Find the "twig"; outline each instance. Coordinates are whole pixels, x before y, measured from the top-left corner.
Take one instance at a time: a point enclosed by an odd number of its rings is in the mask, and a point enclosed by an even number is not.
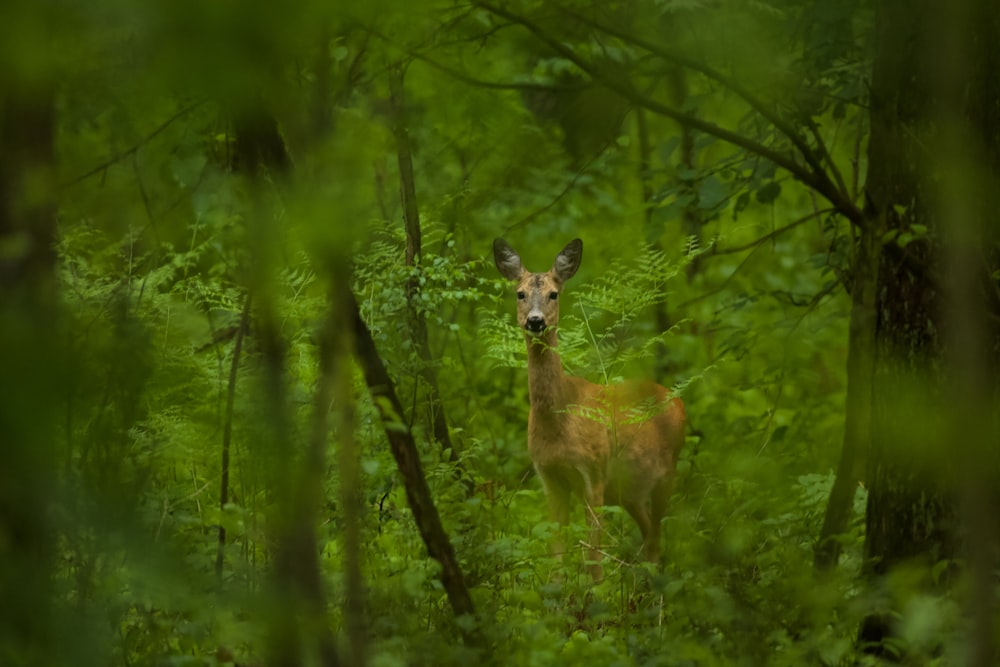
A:
[[[736,246],[722,249],[713,249],[710,254],[713,255],[721,255],[737,253],[753,248],[764,242],[811,220],[822,215],[837,211],[833,208],[828,208],[815,211],[804,216],[783,227],[775,230],[756,240],[740,246]]]
[[[683,311],[684,308],[706,299],[724,290],[741,269],[747,264],[749,260],[760,246],[756,245],[753,249],[740,263],[726,279],[716,288],[698,296],[683,302],[674,307],[675,311]]]
[[[371,33],[410,58],[424,63],[440,71],[457,80],[470,85],[487,89],[533,91],[574,91],[587,87],[583,84],[549,84],[529,82],[504,82],[490,81],[473,77],[458,70],[435,60],[415,50],[398,45],[398,40],[395,40],[373,28],[368,28]]]
[[[521,226],[529,222],[550,209],[565,197],[575,186],[577,182],[587,171],[592,164],[605,152],[616,139],[611,137],[584,165],[582,165],[562,190],[552,199],[546,204],[532,212],[505,228],[502,234],[507,234],[512,230]],[[624,114],[621,119],[624,120]]]
[[[103,171],[114,164],[134,154],[144,145],[164,131],[173,123],[201,105],[205,101],[197,101],[183,108],[167,119],[138,142],[124,151],[108,159],[84,173],[59,185],[59,189],[69,187]]]
[[[853,155],[852,160],[852,188],[851,195],[853,201],[857,201],[860,194],[859,188],[860,170],[860,159],[861,149],[864,138],[864,124],[860,114],[857,118],[857,132],[855,138]]]
[[[841,173],[835,163],[819,130],[818,126],[812,118],[807,116],[806,122],[815,140],[823,160],[827,163],[829,169],[833,174],[836,180],[838,188],[844,197],[849,197],[848,189]]]

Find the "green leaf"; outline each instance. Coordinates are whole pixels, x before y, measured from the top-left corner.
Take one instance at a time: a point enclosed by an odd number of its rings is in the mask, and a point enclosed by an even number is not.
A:
[[[766,204],[771,204],[777,199],[781,192],[781,185],[776,181],[771,181],[755,192],[755,197],[759,203]]]
[[[713,210],[725,201],[730,194],[728,189],[714,176],[708,176],[701,181],[698,188],[698,207],[704,210]]]

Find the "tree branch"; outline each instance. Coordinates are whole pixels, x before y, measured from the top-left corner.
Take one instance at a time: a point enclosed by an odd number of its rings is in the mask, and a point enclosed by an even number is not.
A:
[[[830,156],[820,144],[820,155],[816,153],[803,136],[788,122],[761,100],[735,80],[706,64],[676,53],[614,27],[602,24],[572,10],[561,8],[562,12],[591,27],[642,49],[660,58],[699,73],[721,84],[736,94],[790,140],[799,151],[813,172],[817,174],[826,174],[822,164],[822,158]],[[847,196],[838,172],[834,174],[841,183],[841,195]],[[830,167],[836,172],[835,166],[831,163]]]
[[[503,234],[507,234],[512,230],[518,228],[530,222],[552,208],[570,193],[580,179],[607,148],[613,140],[609,140],[604,147],[590,158],[585,164],[580,167],[559,193],[554,196],[550,201],[536,209],[510,225],[503,230]]]
[[[488,3],[475,0],[476,5],[509,21],[520,24],[553,50],[577,66],[594,81],[617,93],[630,102],[765,158],[787,171],[796,179],[820,193],[842,214],[855,224],[863,224],[862,212],[844,194],[840,192],[820,165],[820,171],[805,167],[788,155],[739,134],[703,120],[652,99],[639,92],[623,79],[605,75],[598,67],[582,58],[562,42],[550,36],[536,24],[525,18]],[[808,156],[815,156],[809,148]]]
[[[807,117],[806,122],[815,140],[822,159],[826,162],[836,181],[839,189],[843,197],[852,201],[851,196],[841,173],[837,168],[816,123],[811,117]]]
[[[836,212],[835,208],[828,208],[815,211],[771,232],[760,238],[744,245],[721,249],[713,249],[710,255],[720,255],[731,254],[740,252],[757,247],[762,243],[811,220],[827,213]]]
[[[396,145],[400,184],[400,194],[406,238],[405,260],[408,267],[415,268],[423,258],[419,209],[416,197],[416,185],[413,167],[412,145],[407,127],[405,113],[406,105],[405,98],[404,65],[396,63],[389,71],[390,108]],[[426,386],[433,436],[455,466],[455,477],[462,483],[470,497],[475,489],[472,479],[465,470],[449,432],[444,403],[441,399],[436,367],[430,349],[426,319],[416,304],[420,289],[418,275],[414,272],[406,282],[406,297],[410,318],[412,340],[422,364],[418,372]],[[418,395],[415,386],[414,401]]]
[[[740,262],[730,275],[725,278],[722,283],[715,288],[698,296],[694,297],[674,306],[674,312],[683,312],[684,309],[723,291],[735,277],[747,264],[756,251],[759,246],[757,246]]]
[[[197,101],[181,109],[158,126],[139,141],[124,151],[108,159],[82,174],[59,185],[60,189],[74,185],[102,171],[137,152],[143,146],[164,131],[173,123],[189,113],[205,102]]]
[[[575,91],[586,87],[580,84],[569,85],[563,84],[550,84],[530,82],[502,82],[490,81],[473,77],[429,57],[418,51],[402,46],[395,40],[373,28],[368,28],[372,34],[380,38],[388,45],[404,54],[408,57],[426,64],[463,83],[474,86],[487,89],[525,91]]]
[[[361,317],[360,310],[348,283],[344,282],[342,287],[348,308],[348,316],[352,321],[355,353],[373,401],[380,414],[387,440],[403,480],[409,505],[419,532],[429,555],[441,565],[439,577],[456,617],[475,617],[475,609],[452,545],[443,527],[424,475],[418,451],[411,433],[403,421],[403,409],[391,379],[379,354],[367,325]],[[478,630],[459,625],[466,643],[475,645],[481,642]]]

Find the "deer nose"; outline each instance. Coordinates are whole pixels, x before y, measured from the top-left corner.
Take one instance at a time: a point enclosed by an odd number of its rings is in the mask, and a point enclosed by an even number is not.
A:
[[[543,331],[545,327],[545,321],[543,317],[534,315],[528,317],[525,324],[525,328],[532,333],[539,333]]]

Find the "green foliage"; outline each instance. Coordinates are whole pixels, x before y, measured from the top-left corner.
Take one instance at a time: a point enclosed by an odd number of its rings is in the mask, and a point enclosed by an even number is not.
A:
[[[832,478],[829,473],[800,475],[798,483],[780,484],[797,470],[814,470],[815,425],[825,419],[830,447],[836,443],[837,407],[823,396],[809,397],[780,375],[824,344],[815,332],[804,349],[750,335],[764,316],[781,322],[788,307],[779,300],[746,297],[731,318],[726,352],[704,371],[687,363],[685,396],[704,440],[694,437],[684,455],[680,486],[667,525],[668,553],[663,573],[637,562],[638,536],[628,517],[614,507],[605,510],[610,563],[606,580],[595,587],[584,572],[581,552],[573,550],[561,564],[547,553],[555,525],[546,520],[543,493],[526,475],[524,340],[512,322],[509,288],[482,259],[458,262],[451,237],[429,228],[424,247],[440,247],[443,254],[424,253],[419,269],[406,268],[398,235],[371,244],[355,258],[355,285],[363,311],[409,405],[419,405],[424,390],[416,376],[421,362],[408,340],[405,283],[414,277],[423,296],[416,301],[435,334],[435,344],[455,338],[438,365],[444,399],[462,441],[462,459],[481,487],[468,499],[455,484],[446,454],[424,441],[425,472],[492,640],[514,659],[530,664],[577,660],[582,651],[600,653],[609,664],[737,659],[740,655],[787,655],[790,661],[842,654],[858,612],[848,598],[834,602],[850,585],[846,576],[814,592],[808,557]],[[267,478],[250,432],[260,406],[250,383],[235,407],[236,472],[232,501],[220,511],[213,503],[222,384],[231,360],[229,341],[207,347],[212,330],[234,324],[240,298],[216,279],[195,281],[176,260],[187,254],[167,251],[145,280],[147,289],[130,318],[157,333],[137,335],[148,369],[120,380],[131,384],[148,376],[146,411],[119,439],[133,453],[116,463],[118,481],[144,473],[144,485],[132,491],[143,523],[178,556],[178,562],[140,561],[142,592],[115,600],[128,641],[113,650],[129,655],[206,655],[217,643],[248,657],[262,651],[252,640],[261,623],[251,598],[221,597],[209,608],[191,604],[198,590],[211,590],[215,524],[227,528],[226,588],[258,589],[267,560]],[[451,626],[448,610],[412,523],[372,406],[361,400],[356,418],[364,473],[363,551],[371,622],[373,662],[389,664],[403,656],[449,657],[424,629]],[[639,252],[613,263],[593,281],[571,286],[560,346],[571,369],[600,381],[628,376],[672,348],[696,345],[685,321],[653,336],[649,312],[682,288],[684,268],[703,250],[687,245],[672,254],[641,247]],[[78,319],[111,317],[106,301],[118,288],[94,268],[106,243],[82,226],[63,239],[67,286],[77,297]],[[315,277],[299,262],[279,276],[283,320],[307,325],[319,317],[324,302],[313,296]],[[316,376],[312,336],[289,334],[288,386],[292,399],[307,403]],[[321,568],[331,593],[330,623],[342,624],[334,594],[344,586],[336,507],[331,506]],[[782,368],[755,380],[743,365],[755,349],[769,355],[784,347]],[[118,382],[100,375],[100,338],[86,338],[94,382]],[[840,634],[808,621],[830,611],[838,608]],[[848,570],[858,567],[858,523],[848,542]],[[570,527],[570,545],[586,541],[583,520]],[[251,384],[259,371],[252,354],[240,370]],[[337,498],[338,471],[327,470],[329,498]],[[123,571],[109,571],[113,590],[130,580]],[[426,435],[418,413],[399,417]],[[121,338],[113,338],[115,355],[126,353]],[[468,400],[466,381],[481,398]]]
[[[849,298],[838,285],[853,252],[847,224],[820,209],[813,192],[758,154],[695,131],[686,149],[674,120],[650,114],[642,132],[633,107],[586,79],[570,54],[593,59],[600,69],[784,156],[795,147],[727,84],[696,69],[679,85],[675,68],[630,43],[546,13],[539,2],[512,3],[571,52],[561,54],[482,9],[428,2],[348,8],[300,0],[277,12],[268,3],[153,3],[142,8],[112,1],[72,10],[58,33],[69,45],[55,64],[42,57],[43,29],[11,41],[16,28],[0,27],[18,67],[58,70],[57,118],[59,347],[33,351],[65,362],[39,433],[54,440],[43,507],[52,535],[48,628],[60,640],[35,664],[269,664],[298,608],[276,584],[287,501],[311,473],[323,480],[316,540],[322,623],[348,655],[352,614],[360,614],[370,665],[497,663],[525,665],[858,664],[857,624],[890,593],[908,600],[898,619],[900,649],[913,659],[958,654],[958,603],[901,580],[875,591],[861,576],[865,489],[857,488],[839,569],[821,577],[811,565],[843,438]],[[545,270],[562,244],[577,235],[585,240],[584,262],[563,299],[559,347],[567,372],[601,383],[652,377],[684,397],[691,423],[657,567],[640,561],[638,530],[621,508],[605,508],[605,579],[594,584],[585,569],[587,526],[577,507],[561,562],[548,552],[555,532],[525,447],[528,399],[524,337],[513,322],[514,299],[488,254],[493,237],[504,235],[522,250],[528,267]],[[656,0],[627,7],[571,2],[566,8],[599,17],[607,7],[637,36],[660,36],[682,55],[717,69],[789,115],[816,151],[825,137],[830,165],[849,165],[864,134],[863,79],[870,8],[864,3],[751,2],[733,4]],[[348,349],[333,358],[345,391],[319,411],[329,418],[319,470],[310,452],[322,371],[320,339],[348,265],[353,292],[404,407],[388,427],[413,433],[431,493],[461,565],[479,616],[456,619],[416,526],[377,409]],[[407,265],[386,69],[406,61],[405,124],[413,144],[423,248],[414,265]],[[248,174],[233,120],[259,108],[275,118],[295,171]],[[428,368],[435,372],[455,451],[435,442]],[[340,451],[357,451],[361,470],[358,507],[345,506]],[[361,611],[350,607],[348,563],[356,546],[364,581]],[[928,233],[916,225],[883,239],[904,248]],[[223,441],[231,428],[227,500],[220,501]],[[413,331],[424,320],[432,359],[424,359]],[[486,648],[462,645],[461,630],[482,633]],[[349,543],[349,517],[360,523],[358,544]],[[18,2],[19,26],[33,14]]]

